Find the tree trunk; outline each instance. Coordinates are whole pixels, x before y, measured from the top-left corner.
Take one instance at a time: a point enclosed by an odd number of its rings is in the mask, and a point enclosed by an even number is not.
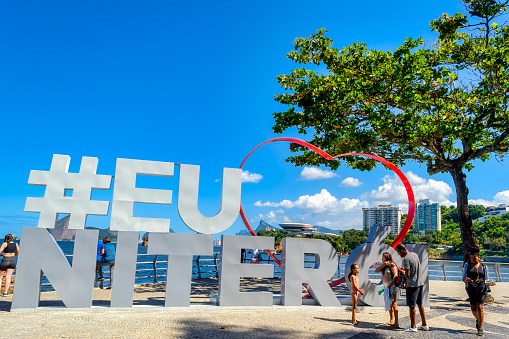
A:
[[[469,190],[466,184],[466,176],[463,172],[461,167],[452,167],[449,171],[452,176],[454,181],[457,199],[458,218],[460,227],[463,246],[464,262],[469,261],[469,253],[471,248],[478,247],[469,210],[468,197]]]

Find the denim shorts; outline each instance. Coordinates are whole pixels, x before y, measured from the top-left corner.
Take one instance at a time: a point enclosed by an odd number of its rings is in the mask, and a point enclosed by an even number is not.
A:
[[[399,287],[398,287],[394,284],[393,284],[390,290],[391,295],[392,294],[396,294],[399,293]],[[387,286],[391,283],[389,282],[383,282],[384,287],[389,287]]]

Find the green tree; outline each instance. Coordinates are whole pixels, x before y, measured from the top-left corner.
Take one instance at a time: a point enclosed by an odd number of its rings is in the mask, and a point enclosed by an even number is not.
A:
[[[434,238],[432,234],[429,233],[424,235],[419,238],[420,242],[423,242],[429,244],[433,243],[433,240]]]
[[[456,207],[452,206],[449,208],[445,206],[441,206],[441,213],[442,223],[454,222],[456,223],[459,221],[458,210]],[[486,214],[484,205],[470,205],[468,206],[471,219],[478,219]]]
[[[333,41],[326,36],[326,30],[322,28],[308,38],[297,38],[294,43],[295,50],[287,54],[288,58],[300,64],[324,65],[327,71],[322,74],[302,67],[276,78],[285,93],[275,95],[275,100],[289,106],[288,110],[274,114],[275,122],[273,129],[278,134],[294,126],[300,134],[313,133],[310,142],[333,155],[353,151],[377,154],[400,166],[410,161],[426,164],[429,175],[446,172],[452,176],[456,192],[464,257],[468,258],[469,249],[477,245],[468,204],[468,190],[465,171],[473,168],[473,160],[487,161],[492,155],[500,159],[509,148],[509,92],[509,27],[495,22],[506,10],[507,0],[462,0],[467,14],[444,15],[430,23],[431,29],[439,35],[435,42],[425,45],[421,38],[409,38],[394,51],[368,50],[366,44],[357,42],[340,50],[332,47]],[[370,170],[378,164],[373,160],[352,156],[329,162],[306,148],[292,143],[290,150],[301,153],[287,159],[296,165],[326,165],[335,170],[342,162],[355,169]]]
[[[485,215],[486,214],[485,207],[481,205],[469,205],[469,209],[470,213],[472,219],[477,219]]]
[[[274,237],[275,241],[274,245],[276,249],[280,247],[282,242],[282,238],[292,236],[293,234],[292,232],[283,230],[272,230],[268,231],[264,230],[260,230],[257,234],[259,236],[265,236]]]
[[[413,233],[409,232],[405,237],[405,242],[408,243],[415,243],[419,242],[419,239],[415,237],[414,237]]]
[[[345,231],[342,234],[346,253],[347,252],[350,252],[357,247],[367,241],[367,232],[365,231],[361,231],[353,229]]]
[[[502,237],[498,237],[500,238],[493,238],[491,241],[491,248],[496,251],[501,251],[505,250],[506,246],[506,239]]]
[[[441,207],[441,218],[442,224],[447,224],[453,222],[457,222],[457,210],[454,206],[448,207],[447,207],[443,205]],[[453,215],[454,211],[456,211],[456,220],[454,220],[454,216]]]

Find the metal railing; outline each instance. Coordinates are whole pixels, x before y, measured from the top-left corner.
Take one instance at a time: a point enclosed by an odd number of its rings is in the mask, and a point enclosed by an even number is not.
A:
[[[136,280],[149,281],[156,283],[161,278],[165,281],[167,268],[167,256],[160,255],[138,254],[138,260],[142,260],[147,257],[154,257],[151,260],[137,261],[137,266],[144,266],[136,269]],[[428,260],[428,272],[430,280],[442,280],[446,281],[461,280],[463,272],[463,263],[459,261]],[[219,275],[220,257],[219,252],[215,252],[212,256],[195,256],[193,259],[193,271],[196,279],[213,276],[217,278]],[[489,270],[490,278],[499,282],[509,281],[509,263],[485,262]],[[260,263],[273,263],[276,269],[275,276],[280,275],[280,270],[271,257],[264,252],[261,252],[258,257]],[[345,273],[345,263],[340,262],[339,256],[337,270],[334,276],[336,278],[341,277],[341,272]],[[370,278],[375,279],[379,278],[381,274],[373,272],[375,268],[371,268],[369,271]],[[306,267],[313,267],[315,260],[305,260]],[[251,258],[243,254],[240,262],[249,262]],[[110,274],[109,269],[103,272],[107,274],[103,281],[110,281]],[[41,286],[51,286],[50,282],[44,282]],[[72,262],[72,255],[66,255],[69,261]],[[102,285],[102,281],[98,282],[96,280],[96,285]],[[152,266],[149,268],[145,267],[148,265]]]
[[[428,260],[428,275],[430,280],[456,281],[462,280],[463,270],[463,261]],[[509,263],[489,262],[483,262],[488,267],[489,273],[489,278],[498,282],[505,282],[509,281]],[[370,278],[375,276],[374,269],[370,270]]]

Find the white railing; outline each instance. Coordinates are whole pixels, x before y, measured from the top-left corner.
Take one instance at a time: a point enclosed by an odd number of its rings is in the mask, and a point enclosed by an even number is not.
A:
[[[157,282],[166,279],[167,261],[167,256],[158,255],[138,254],[136,274],[136,280],[147,282]],[[428,265],[428,272],[430,280],[442,280],[446,281],[461,280],[463,272],[463,263],[459,261],[429,260]],[[193,259],[193,273],[197,279],[209,277],[218,277],[219,272],[220,258],[219,252],[215,252],[212,256],[195,256]],[[489,262],[485,262],[490,271],[490,278],[498,282],[509,281],[509,263]],[[264,252],[259,255],[259,262],[273,263],[276,269],[275,276],[280,276],[280,270],[271,257]],[[345,273],[345,263],[340,262],[340,257],[338,257],[338,266],[334,278],[341,278],[341,272]],[[368,276],[372,279],[379,279],[381,274],[373,272],[375,268],[371,268]],[[305,260],[306,267],[313,267],[315,260]],[[244,254],[240,262],[250,262],[250,257]],[[104,281],[110,280],[108,267],[105,271]],[[102,287],[103,281],[96,281],[96,285]],[[44,282],[41,286],[51,286],[50,282]],[[72,255],[66,255],[69,261],[72,262]],[[150,260],[146,260],[145,257],[154,257]],[[309,258],[314,258],[311,256],[305,256]],[[147,269],[147,265],[152,266]]]

